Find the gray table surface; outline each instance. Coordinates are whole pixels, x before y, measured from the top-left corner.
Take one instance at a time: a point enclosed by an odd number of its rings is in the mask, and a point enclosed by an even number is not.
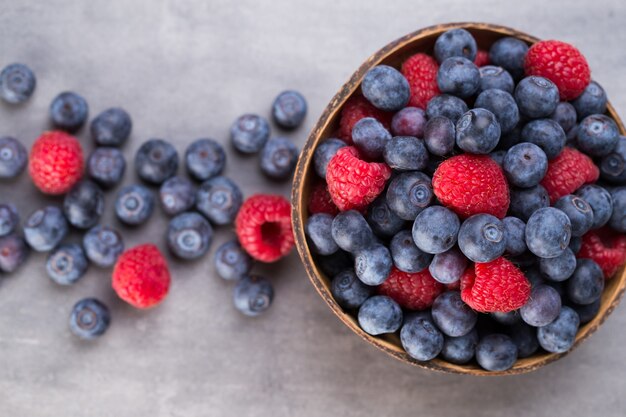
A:
[[[257,271],[272,277],[277,292],[272,310],[259,319],[245,319],[230,306],[231,286],[217,278],[209,260],[193,263],[170,262],[174,280],[168,300],[152,311],[137,311],[117,300],[110,287],[109,272],[92,268],[84,279],[70,289],[57,287],[43,274],[44,255],[35,254],[20,272],[0,281],[0,417],[118,416],[419,416],[623,416],[626,412],[626,331],[626,305],[618,309],[594,337],[565,359],[531,374],[504,378],[476,378],[432,373],[404,365],[365,344],[336,319],[314,291],[294,253],[280,263]],[[626,3],[619,1],[471,1],[308,1],[209,1],[195,0],[73,1],[51,0],[44,2],[0,1],[0,66],[16,60],[29,64],[39,77],[36,95],[21,107],[0,106],[0,133],[14,135],[29,145],[47,125],[47,108],[54,95],[63,90],[76,90],[88,99],[92,115],[112,105],[124,106],[135,121],[132,139],[124,149],[129,157],[146,138],[161,137],[174,141],[180,152],[195,138],[210,136],[226,143],[229,124],[244,111],[267,114],[272,98],[284,88],[295,88],[305,93],[311,108],[304,127],[289,136],[300,146],[327,102],[363,60],[386,43],[417,28],[448,21],[486,21],[511,26],[544,38],[557,38],[575,43],[587,56],[595,79],[602,83],[619,112],[626,113],[626,85],[623,81]],[[78,342],[67,330],[67,317],[74,302],[85,296],[99,296],[112,307],[113,323],[105,337],[93,343]],[[289,194],[289,185],[274,185],[258,175],[256,158],[243,158],[229,151],[227,174],[243,185],[246,194],[261,191]],[[0,201],[14,201],[24,215],[54,199],[41,197],[23,175],[16,184],[0,184]],[[144,227],[123,232],[129,246],[151,240],[162,245],[166,219],[159,213]],[[234,235],[228,228],[221,230],[213,247]],[[107,198],[107,222],[111,222],[112,197]],[[79,135],[91,149],[89,135],[84,129]],[[137,181],[132,170],[126,176],[126,182]]]

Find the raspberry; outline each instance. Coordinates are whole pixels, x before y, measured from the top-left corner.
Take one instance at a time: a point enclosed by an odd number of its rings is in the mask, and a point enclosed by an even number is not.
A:
[[[312,188],[309,201],[308,208],[310,214],[326,213],[333,216],[338,214],[339,210],[332,200],[325,183],[321,181],[315,184]]]
[[[288,254],[294,245],[294,238],[291,223],[291,205],[283,196],[258,194],[250,197],[242,205],[235,220],[236,232],[240,243],[250,256],[262,262],[274,262]]]
[[[549,79],[557,85],[559,91],[561,100],[567,101],[575,99],[583,92],[591,80],[590,69],[585,58],[578,49],[567,43],[554,40],[545,40],[537,43],[530,47],[526,55],[524,65],[526,75],[530,75],[541,76]]]
[[[152,307],[161,302],[168,293],[171,279],[166,260],[156,246],[152,244],[144,244],[125,251],[118,259],[115,265],[112,276],[112,287],[119,297],[136,308],[147,308]]]
[[[45,194],[56,195],[64,194],[76,184],[82,176],[84,165],[82,148],[79,141],[74,137],[62,131],[50,131],[44,133],[36,140],[31,149],[29,161],[29,172],[35,186]]]
[[[480,49],[477,52],[474,62],[474,64],[478,67],[480,67],[485,66],[490,64],[489,55],[488,51],[487,51]]]
[[[340,149],[328,164],[326,179],[328,184],[328,190],[336,206],[342,211],[353,209],[362,210],[366,208],[384,189],[386,182],[391,177],[391,170],[385,163],[368,162],[361,160],[358,150],[354,147],[349,146]]]
[[[342,110],[341,115],[339,131],[339,137],[349,144],[352,144],[352,130],[355,124],[360,120],[367,117],[371,117],[377,119],[388,130],[390,129],[391,121],[393,114],[382,111],[376,108],[363,97],[364,96],[354,96],[347,100]]]
[[[581,248],[577,255],[580,258],[587,258],[596,262],[601,268],[604,274],[605,279],[610,279],[626,261],[626,235],[620,234],[608,228],[604,228],[595,230],[589,232],[583,236]]]
[[[378,287],[379,294],[388,296],[393,299],[401,306],[407,309],[414,310],[422,310],[431,307],[437,296],[445,291],[445,286],[435,280],[427,269],[417,273],[407,273],[399,270],[393,267],[386,281]]]
[[[549,162],[547,171],[541,183],[548,193],[552,205],[560,198],[572,193],[583,185],[594,182],[599,178],[599,170],[593,162],[591,158],[575,149],[566,147],[557,157]]]
[[[464,302],[477,311],[486,313],[491,312],[509,312],[520,308],[527,302],[530,296],[531,285],[523,273],[513,263],[501,257],[487,263],[476,263],[473,269],[468,267],[461,279],[461,296]]]
[[[437,61],[432,57],[422,53],[418,53],[408,58],[402,65],[401,71],[409,83],[411,91],[411,96],[409,102],[409,106],[418,107],[425,110],[428,103],[432,98],[440,94],[437,82],[437,75],[439,68]]]
[[[448,207],[464,218],[480,213],[486,213],[491,214],[501,219],[505,217],[509,206],[510,200],[508,184],[500,166],[487,155],[477,155],[463,154],[448,159],[441,163],[435,172],[432,180],[434,193],[442,204]]]

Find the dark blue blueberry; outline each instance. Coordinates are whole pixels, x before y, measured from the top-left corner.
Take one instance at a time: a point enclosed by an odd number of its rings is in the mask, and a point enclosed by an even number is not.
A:
[[[199,188],[196,195],[196,209],[211,221],[214,225],[222,225],[231,224],[234,220],[243,202],[243,196],[239,187],[229,178],[222,176],[218,176],[204,182]]]
[[[514,88],[514,82],[512,77],[509,72],[500,67],[491,65],[487,65],[479,68],[479,71],[481,79],[480,86],[480,91],[485,91],[491,89],[496,89],[504,91],[510,94],[513,94]]]
[[[51,121],[55,127],[70,132],[74,132],[81,128],[87,120],[88,114],[88,105],[85,99],[81,96],[73,92],[63,92],[54,98],[49,109]]]
[[[521,127],[519,122],[518,125],[510,132],[501,134],[500,140],[496,149],[506,151],[516,144],[520,142],[521,132]]]
[[[468,98],[475,94],[480,89],[480,73],[477,66],[471,61],[462,57],[450,57],[442,62],[437,74],[437,81],[440,91],[445,94],[451,94],[461,98]]]
[[[577,145],[580,150],[592,156],[597,157],[607,156],[616,148],[619,138],[619,130],[614,120],[602,114],[595,114],[586,117],[582,120],[578,128],[577,135]]]
[[[0,237],[8,235],[12,233],[16,230],[19,225],[19,216],[17,210],[13,204],[8,203],[4,204],[0,204]]]
[[[427,121],[425,112],[422,109],[414,107],[405,107],[393,116],[391,124],[391,132],[397,136],[410,136],[420,138],[422,138],[424,134],[424,128]]]
[[[352,257],[349,253],[342,250],[339,250],[332,255],[324,256],[317,256],[316,259],[319,267],[327,277],[333,277],[347,269],[353,270],[354,265],[354,261]]]
[[[433,359],[439,355],[443,349],[444,345],[444,337],[432,321],[426,318],[418,316],[418,317],[406,321],[400,332],[400,338],[402,346],[408,355],[419,361],[428,361]]]
[[[396,136],[387,141],[384,148],[383,155],[385,162],[393,169],[400,171],[422,170],[427,166],[429,159],[429,155],[423,140],[415,137],[407,136]]]
[[[185,153],[185,162],[187,171],[191,177],[199,181],[204,181],[221,174],[225,168],[226,162],[226,155],[222,145],[212,139],[207,139],[203,138],[195,141],[188,146]]]
[[[548,160],[546,155],[540,147],[532,143],[524,142],[513,146],[507,152],[502,165],[505,174],[510,184],[518,187],[529,188],[538,185],[545,175],[548,168]]]
[[[509,211],[511,215],[519,218],[524,221],[528,221],[531,215],[537,210],[546,207],[550,206],[549,195],[543,186],[538,185],[529,189],[511,188],[510,193],[510,202]]]
[[[236,283],[233,294],[233,300],[235,308],[243,314],[250,317],[258,316],[267,310],[271,306],[274,296],[274,292],[272,284],[265,278],[255,275],[251,275],[241,279]]]
[[[196,187],[188,178],[176,176],[169,179],[162,184],[160,188],[159,195],[163,210],[167,215],[172,216],[182,213],[191,209],[195,205],[196,199]]]
[[[501,312],[496,312],[490,313],[491,318],[498,323],[502,324],[506,326],[511,326],[521,322],[521,318],[520,315],[519,310],[514,310],[505,313]]]
[[[89,229],[97,224],[104,211],[104,195],[101,189],[94,182],[87,180],[82,180],[73,187],[64,198],[63,207],[64,214],[68,222],[73,226],[80,229]]]
[[[530,118],[542,118],[549,117],[555,110],[559,102],[559,93],[558,89],[554,83],[546,78],[535,76],[530,76],[521,80],[518,84],[514,92],[514,96],[521,114]]]
[[[329,138],[321,143],[316,149],[314,153],[314,167],[317,174],[322,178],[326,179],[326,172],[328,164],[335,155],[340,148],[347,146],[345,142],[339,139],[335,138]]]
[[[611,190],[611,194],[613,203],[613,211],[608,223],[610,227],[620,233],[626,233],[626,187],[619,187]]]
[[[536,265],[532,265],[524,271],[526,277],[531,284],[532,287],[546,283],[551,286],[552,282],[546,282],[543,276]]]
[[[475,108],[464,114],[456,123],[456,144],[465,152],[476,154],[489,154],[497,145],[501,134],[500,126],[494,114],[488,110],[481,108]]]
[[[520,314],[523,321],[531,326],[538,327],[544,326],[552,322],[559,314],[561,307],[561,298],[556,290],[550,286],[546,285],[538,285],[532,288],[530,297],[527,303],[520,308]]]
[[[15,234],[10,234],[5,236],[0,237],[0,272],[5,273],[11,273],[18,269],[26,260],[28,253],[28,248],[22,238]]]
[[[504,223],[494,216],[487,214],[476,214],[465,220],[461,226],[458,235],[458,244],[460,249],[467,258],[474,262],[489,262],[499,257],[504,253],[506,246]]]
[[[176,174],[178,169],[179,159],[176,149],[169,143],[161,139],[150,139],[140,146],[135,156],[135,166],[138,176],[143,180],[149,183],[159,185]]]
[[[605,113],[608,101],[607,96],[603,88],[596,81],[591,81],[587,86],[581,95],[571,102],[580,120],[592,114],[601,114]]]
[[[417,247],[413,239],[411,231],[407,230],[404,230],[397,233],[392,239],[390,243],[389,248],[393,262],[396,268],[402,271],[410,273],[415,273],[423,270],[429,266],[433,257],[433,255],[424,252]]]
[[[572,236],[569,247],[572,251],[575,255],[576,254],[580,251],[582,244],[582,238],[580,237]]]
[[[321,255],[330,255],[336,252],[339,248],[333,238],[331,229],[332,229],[333,216],[323,213],[319,213],[311,216],[307,221],[305,227],[305,233],[308,238],[312,248],[315,252]]]
[[[566,306],[563,306],[559,315],[554,321],[549,324],[538,329],[537,334],[537,338],[540,345],[544,350],[553,353],[563,353],[567,351],[573,346],[580,322],[578,315],[574,310]]]
[[[302,124],[307,112],[307,103],[303,95],[297,91],[289,90],[288,91],[284,91],[277,96],[272,105],[272,118],[276,124],[285,129],[294,129]]]
[[[359,308],[374,292],[374,288],[364,284],[356,275],[353,270],[345,270],[334,277],[331,283],[330,288],[332,294],[335,300],[342,308],[350,310]]]
[[[521,255],[527,251],[527,247],[525,241],[525,229],[526,225],[523,221],[516,217],[509,216],[504,218],[502,222],[504,226],[505,242],[505,251],[509,254],[513,256]]]
[[[369,298],[360,306],[358,314],[358,321],[361,328],[370,335],[378,335],[388,333],[393,333],[399,329],[402,324],[403,319],[402,310],[398,304],[390,297],[378,295]]]
[[[568,217],[570,219],[572,236],[577,237],[583,236],[592,226],[594,217],[592,207],[582,198],[571,194],[562,197],[554,203],[554,207],[564,212]]]
[[[91,123],[90,128],[91,134],[96,144],[100,146],[121,147],[128,139],[132,129],[132,121],[129,114],[123,108],[110,108],[99,114]]]
[[[82,339],[89,340],[94,339],[104,334],[110,325],[111,319],[109,309],[100,301],[94,298],[87,298],[76,303],[72,310],[69,322],[72,333]]]
[[[350,210],[339,213],[333,220],[331,229],[333,238],[339,247],[347,252],[356,253],[366,248],[373,243],[374,237],[372,230],[363,216],[358,212],[354,210]]]
[[[505,91],[497,89],[489,89],[480,93],[477,98],[474,105],[477,108],[483,108],[488,110],[493,113],[498,123],[503,134],[511,132],[517,125],[520,119],[519,111],[516,103],[511,94]]]
[[[535,353],[539,348],[539,343],[537,339],[537,329],[524,323],[518,323],[511,326],[510,331],[508,332],[512,340],[518,348],[518,358],[524,358],[529,357]]]
[[[83,246],[87,259],[92,263],[97,266],[104,268],[112,267],[124,250],[124,243],[122,237],[118,231],[108,226],[96,226],[88,231],[83,238]]]
[[[432,154],[439,156],[444,156],[450,154],[454,148],[456,137],[456,132],[454,123],[446,117],[442,116],[437,116],[427,121],[424,131],[424,142],[428,151]]]
[[[434,53],[435,57],[440,64],[448,58],[453,57],[463,57],[473,62],[477,53],[477,45],[475,40],[471,33],[464,29],[460,28],[456,28],[445,32],[437,38],[434,48]]]
[[[605,189],[597,185],[585,185],[576,191],[575,194],[587,202],[591,206],[593,213],[593,222],[590,229],[596,229],[606,224],[612,216],[613,208],[612,198],[609,192]]]
[[[605,282],[603,272],[596,262],[590,259],[578,259],[576,268],[573,274],[566,282],[566,292],[569,300],[576,304],[585,305],[593,303],[601,297]]]
[[[153,212],[154,208],[155,198],[151,190],[144,186],[138,185],[129,185],[123,188],[118,192],[115,203],[115,212],[118,219],[128,225],[139,225],[144,223],[149,219]]]
[[[46,266],[46,272],[51,279],[58,284],[63,285],[72,285],[85,275],[88,265],[88,261],[82,247],[78,244],[62,244],[50,253],[47,259]]]
[[[38,252],[50,251],[60,243],[68,233],[68,224],[61,210],[55,206],[49,206],[38,210],[31,214],[26,221],[23,228],[25,240],[31,248]]]
[[[278,180],[284,180],[289,178],[293,172],[297,162],[299,151],[297,147],[287,138],[278,137],[276,138],[270,138],[266,143],[261,153],[260,160],[260,167],[262,172],[271,179]]]
[[[214,262],[216,270],[219,276],[226,280],[237,280],[241,279],[249,274],[253,265],[253,260],[241,246],[237,240],[232,240],[222,244],[216,251],[214,257]]]
[[[190,260],[199,258],[206,254],[210,247],[213,237],[213,229],[207,220],[199,214],[194,212],[187,212],[178,215],[170,220],[167,235],[167,240],[168,246],[172,253],[181,259]]]
[[[355,264],[354,269],[357,276],[361,281],[367,285],[374,286],[382,284],[388,277],[393,265],[393,261],[389,249],[383,245],[375,243],[358,252],[355,257]]]
[[[397,233],[404,227],[405,221],[396,215],[389,207],[384,196],[380,196],[369,206],[366,218],[368,222],[375,234],[381,237],[390,237]]]
[[[119,149],[111,147],[98,147],[92,152],[87,163],[87,171],[91,179],[92,179],[104,188],[110,188],[120,183],[123,177],[126,167],[126,162],[122,153]]]
[[[458,337],[445,337],[443,347],[440,354],[443,359],[449,362],[460,365],[465,364],[472,360],[475,354],[475,350],[479,339],[478,334],[476,330],[472,330],[466,335]]]
[[[269,138],[270,134],[270,129],[269,124],[266,119],[258,115],[252,114],[245,114],[236,119],[230,128],[231,142],[237,151],[247,154],[251,154],[259,152],[263,147]]]
[[[0,74],[0,97],[7,102],[13,104],[25,102],[33,93],[36,87],[36,77],[30,68],[23,64],[15,63],[5,67]]]
[[[555,208],[549,207],[545,207],[539,209],[532,214],[528,220],[526,225],[525,234],[526,243],[530,251],[540,258],[553,258],[562,254],[564,250],[568,247],[571,236],[571,224],[569,219],[565,213]]]
[[[429,271],[433,278],[439,282],[445,284],[451,284],[458,281],[467,267],[468,261],[467,259],[458,248],[454,247],[445,252],[434,255],[429,266]]]
[[[520,268],[524,269],[535,266],[539,258],[530,252],[526,251],[520,255],[513,257],[512,256],[510,260]],[[524,235],[523,239],[526,240]],[[524,246],[526,242],[524,241]]]
[[[489,154],[490,158],[495,162],[501,167],[502,167],[506,153],[508,151],[502,150],[498,150],[500,151],[494,151]]]
[[[432,181],[427,175],[420,172],[415,171],[413,172],[405,172],[395,177],[388,186],[386,197],[387,203],[392,211],[404,220],[414,220],[417,215],[425,208],[429,206],[433,198]]]
[[[516,80],[524,76],[524,60],[529,47],[525,42],[513,37],[504,37],[493,43],[489,51],[489,61],[494,65],[500,66],[509,72]]]
[[[20,142],[11,137],[0,137],[0,179],[7,179],[14,178],[23,172],[28,160],[28,155],[26,150]]]
[[[564,132],[568,132],[576,126],[577,119],[577,115],[576,111],[574,107],[571,103],[567,102],[559,102],[554,112],[550,115],[550,119],[554,120],[560,125]]]
[[[549,160],[553,159],[561,153],[565,146],[566,140],[565,132],[557,122],[551,119],[539,119],[527,123],[522,130],[521,135],[522,141],[532,143],[538,146],[542,149]]]
[[[385,65],[378,65],[368,71],[363,79],[361,88],[364,96],[373,106],[384,111],[398,111],[406,106],[410,97],[410,88],[407,80],[399,71],[392,67]]]
[[[434,322],[444,335],[452,337],[459,337],[468,334],[474,327],[477,321],[477,313],[461,300],[460,291],[448,291],[438,296],[435,300],[432,306],[432,316]]]
[[[561,282],[567,280],[574,272],[577,266],[576,257],[573,251],[568,247],[558,256],[554,258],[539,258],[539,265],[541,273],[548,279],[552,281]]]
[[[387,142],[391,139],[391,135],[380,122],[375,119],[370,117],[366,117],[358,121],[354,126],[352,130],[352,138],[355,145],[365,158],[376,160],[381,158]]]
[[[568,146],[575,147],[578,145],[576,144],[578,131],[579,124],[577,124],[572,128],[566,132],[566,145]]]
[[[445,252],[453,247],[456,242],[460,226],[460,221],[457,215],[447,208],[440,206],[434,206],[426,208],[416,218],[412,228],[412,235],[416,246],[426,253],[437,254]]]
[[[509,336],[496,333],[483,337],[479,342],[476,348],[476,359],[479,365],[486,370],[491,371],[504,371],[510,369],[516,362],[518,355],[518,350],[516,345]]]
[[[603,179],[611,183],[620,184],[626,184],[626,137],[620,136],[617,145],[611,153],[603,157],[600,163],[600,171],[602,179]]]
[[[436,117],[441,116],[448,118],[454,123],[465,113],[468,111],[468,106],[463,100],[453,95],[445,94],[441,94],[428,101],[426,112],[428,119],[432,119]]]
[[[570,307],[575,310],[578,315],[580,320],[580,324],[585,324],[589,322],[594,319],[597,315],[599,311],[601,304],[601,299],[599,299],[590,304],[584,305],[572,304]]]

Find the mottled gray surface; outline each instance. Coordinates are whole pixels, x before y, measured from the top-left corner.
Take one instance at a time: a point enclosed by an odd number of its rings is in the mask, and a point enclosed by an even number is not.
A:
[[[230,304],[231,286],[217,279],[209,260],[187,264],[172,262],[174,282],[167,302],[152,311],[136,311],[117,300],[110,289],[108,272],[91,269],[85,279],[72,288],[58,288],[43,273],[44,255],[35,255],[17,275],[2,279],[0,290],[0,417],[240,416],[531,416],[623,416],[626,409],[626,361],[624,357],[626,306],[619,308],[598,333],[569,357],[529,375],[503,378],[476,378],[436,374],[403,365],[362,342],[332,315],[308,282],[295,253],[275,266],[258,270],[272,276],[276,287],[275,305],[265,317],[246,320]],[[135,121],[132,140],[124,150],[131,156],[145,138],[162,137],[175,141],[180,152],[196,137],[212,136],[226,143],[228,126],[242,111],[267,113],[272,99],[282,88],[299,88],[309,100],[310,112],[304,128],[291,135],[299,145],[330,98],[361,62],[382,45],[415,29],[440,22],[470,20],[500,23],[546,38],[557,38],[576,43],[589,59],[595,79],[602,83],[619,112],[626,113],[626,86],[623,82],[626,4],[622,1],[416,1],[309,1],[230,1],[222,0],[44,1],[3,0],[0,4],[0,66],[17,60],[29,64],[39,77],[35,97],[22,107],[0,106],[0,133],[14,135],[29,145],[47,125],[47,106],[56,93],[69,88],[87,97],[93,115],[111,105],[126,106]],[[83,296],[101,296],[113,309],[113,324],[105,337],[94,343],[80,343],[67,330],[67,317],[74,302]],[[244,186],[247,194],[262,190],[289,193],[288,185],[277,187],[257,175],[257,158],[240,158],[231,153],[227,173]],[[14,200],[24,215],[45,202],[23,176],[17,184],[0,184],[0,201]],[[165,220],[160,214],[147,225],[124,235],[130,245],[146,241],[162,242]],[[231,235],[229,230],[221,230],[217,244]],[[79,135],[91,147],[86,131]],[[125,181],[136,180],[131,172]]]

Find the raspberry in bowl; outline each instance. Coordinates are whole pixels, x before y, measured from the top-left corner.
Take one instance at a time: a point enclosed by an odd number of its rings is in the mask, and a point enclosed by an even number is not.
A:
[[[477,375],[502,375],[529,372],[561,358],[598,329],[617,304],[626,287],[626,241],[624,221],[626,186],[626,130],[593,76],[591,67],[579,50],[566,42],[539,39],[505,27],[476,23],[459,23],[432,27],[417,31],[385,46],[364,63],[328,105],[306,143],[296,169],[292,199],[292,219],[296,245],[312,284],[340,320],[362,338],[401,361],[432,370]]]

